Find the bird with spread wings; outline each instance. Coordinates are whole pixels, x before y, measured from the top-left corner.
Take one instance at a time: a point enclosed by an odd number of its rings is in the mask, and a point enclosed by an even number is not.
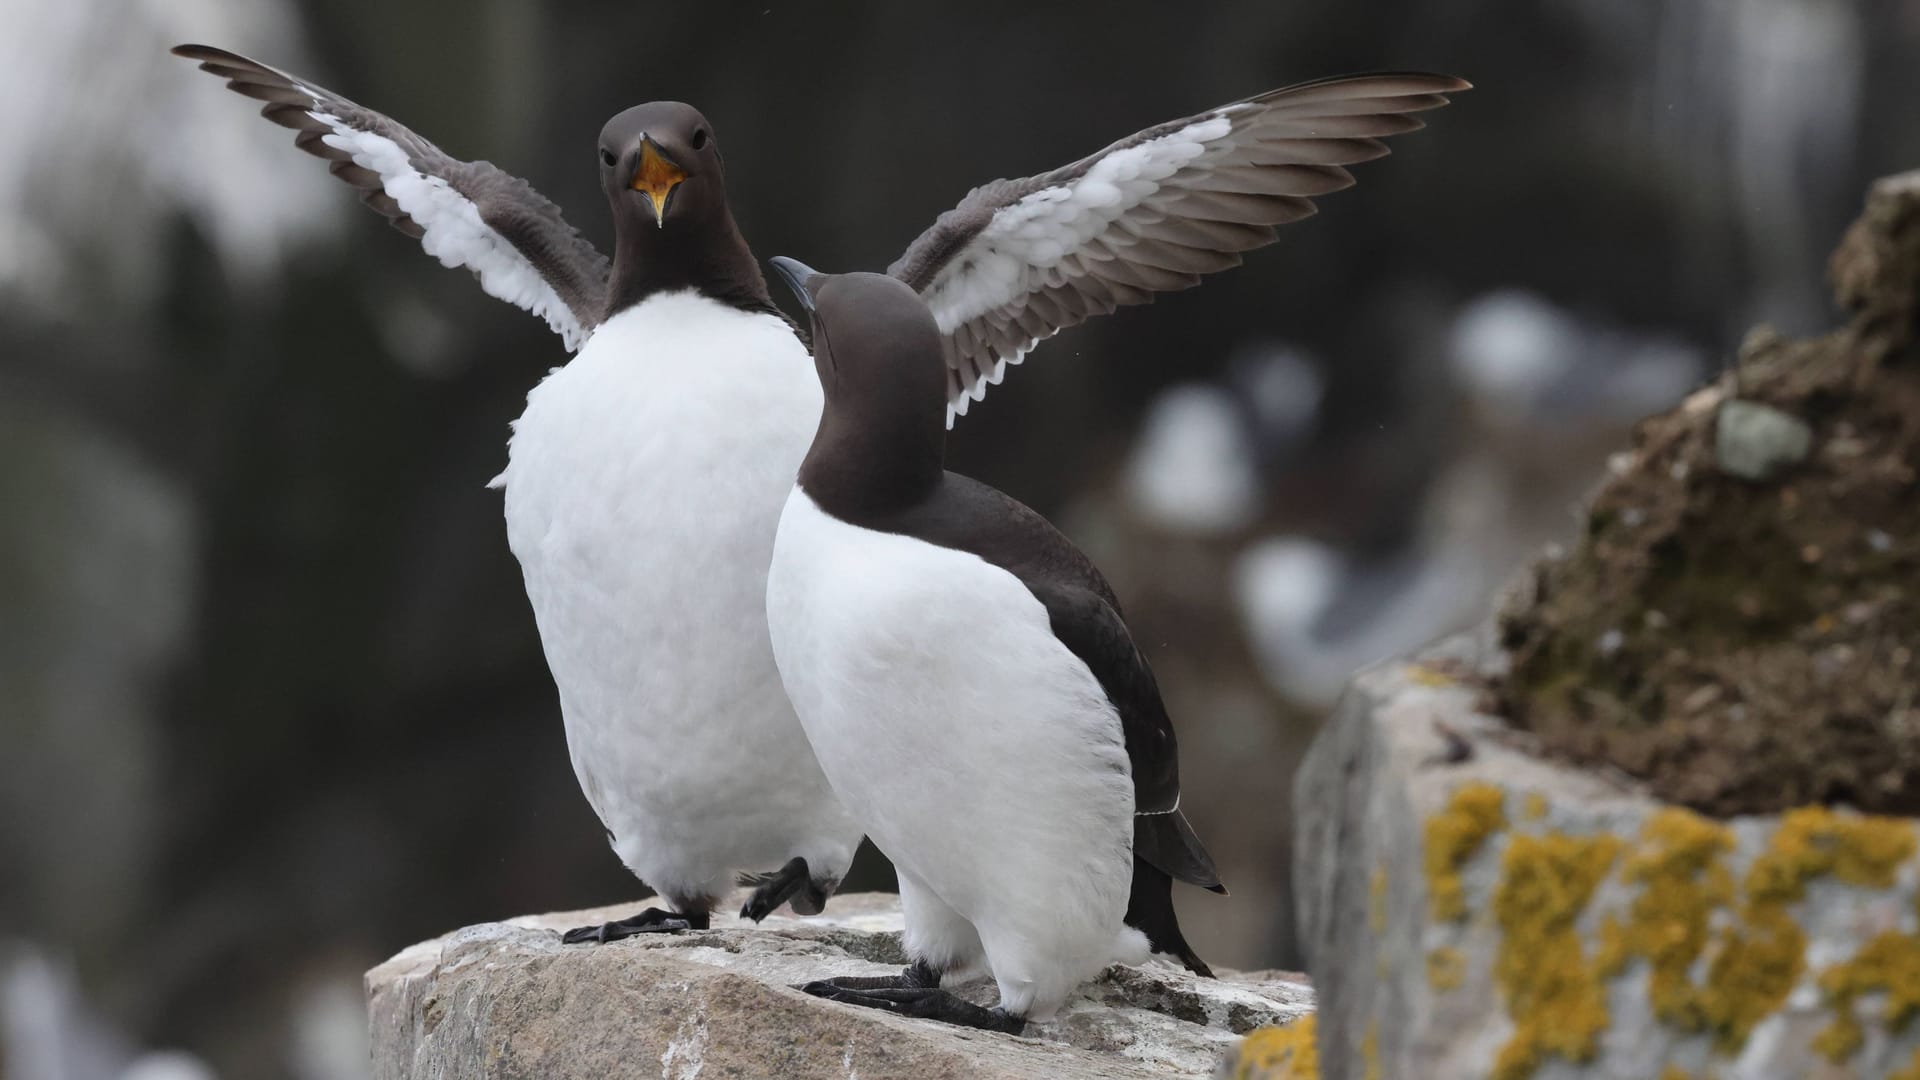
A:
[[[1142,130],[1068,165],[1031,177],[977,186],[910,244],[887,271],[920,292],[936,316],[948,369],[948,424],[1044,339],[1090,318],[1198,284],[1204,275],[1236,266],[1244,253],[1274,241],[1277,227],[1313,215],[1315,198],[1353,185],[1348,167],[1387,155],[1385,138],[1421,129],[1420,113],[1440,107],[1471,84],[1448,75],[1385,73],[1328,78],[1279,89]],[[173,50],[263,104],[263,116],[295,131],[298,147],[329,162],[332,173],[360,191],[362,200],[445,264],[471,269],[485,291],[544,318],[572,352],[606,316],[609,261],[532,186],[486,162],[457,160],[394,120],[300,78],[217,47],[184,44]]]

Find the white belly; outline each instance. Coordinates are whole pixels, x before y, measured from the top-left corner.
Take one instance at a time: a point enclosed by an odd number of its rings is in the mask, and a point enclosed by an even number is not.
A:
[[[975,933],[1008,1008],[1044,1020],[1075,985],[1121,954],[1144,955],[1144,943],[1122,927],[1131,876],[1133,789],[1119,719],[1088,667],[1053,637],[1044,608],[1015,577],[975,556],[846,524],[822,512],[798,487],[786,502],[769,576],[767,613],[779,669],[823,768],[856,819],[903,873],[941,902],[915,911],[915,890],[904,891],[910,946],[942,952]],[[970,927],[939,924],[957,917]]]
[[[548,662],[559,690],[569,749],[577,776],[625,864],[662,894],[692,897],[726,891],[737,871],[767,871],[800,854],[816,875],[843,874],[860,834],[831,794],[783,692],[771,654],[764,613],[765,577],[780,507],[817,423],[821,397],[809,354],[783,323],[684,293],[653,298],[602,325],[577,357],[533,389],[512,438],[503,482],[509,543],[521,566]]]

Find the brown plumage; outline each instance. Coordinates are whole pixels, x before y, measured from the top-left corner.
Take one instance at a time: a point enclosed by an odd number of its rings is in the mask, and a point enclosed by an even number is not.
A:
[[[1448,76],[1411,73],[1348,76],[1295,85],[1143,130],[1062,168],[1024,179],[994,181],[976,188],[919,237],[888,270],[927,299],[946,338],[949,401],[959,413],[1040,340],[1088,318],[1199,284],[1202,276],[1239,265],[1242,253],[1274,241],[1275,227],[1313,215],[1313,198],[1353,185],[1348,167],[1389,153],[1381,139],[1418,130],[1424,123],[1413,114],[1441,107],[1470,84]],[[1176,168],[1115,203],[1102,203],[1083,188],[1104,163],[1127,151],[1151,159],[1157,139]],[[1212,130],[1189,157],[1170,145]],[[1018,264],[1017,282],[1005,281],[1006,258]],[[1092,217],[1105,217],[1090,233],[1083,224]]]

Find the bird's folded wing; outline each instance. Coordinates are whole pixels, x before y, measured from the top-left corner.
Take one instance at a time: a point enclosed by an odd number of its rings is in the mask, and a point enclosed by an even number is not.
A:
[[[1177,740],[1151,668],[1138,650],[1120,614],[1103,587],[1065,585],[1043,580],[1023,581],[1046,609],[1054,635],[1093,673],[1117,713],[1135,790],[1134,854],[1178,880],[1224,892],[1210,856],[1181,813]]]
[[[1388,154],[1382,139],[1424,126],[1414,114],[1446,105],[1448,94],[1470,88],[1463,79],[1412,73],[1349,76],[1292,86],[1141,131],[1069,166],[1022,180],[999,180],[975,189],[915,241],[888,271],[918,290],[928,302],[945,337],[950,423],[1038,342],[1088,318],[1198,284],[1202,275],[1238,265],[1241,253],[1273,241],[1276,227],[1314,213],[1312,198],[1350,186],[1354,180],[1344,167]]]
[[[171,50],[221,78],[237,93],[263,101],[262,116],[296,132],[296,146],[330,162],[330,172],[359,190],[361,199],[448,267],[463,266],[475,273],[484,291],[545,319],[570,351],[578,348],[602,316],[608,273],[607,260],[563,218],[558,208],[523,181],[483,161],[461,162],[391,119],[297,77],[227,51],[203,45],[183,45]]]

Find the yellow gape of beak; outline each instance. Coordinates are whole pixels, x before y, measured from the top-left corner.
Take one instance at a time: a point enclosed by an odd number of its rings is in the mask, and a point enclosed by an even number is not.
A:
[[[630,186],[648,197],[656,217],[657,226],[664,228],[664,214],[668,199],[673,189],[686,178],[687,174],[664,157],[650,138],[643,137],[641,160]]]

